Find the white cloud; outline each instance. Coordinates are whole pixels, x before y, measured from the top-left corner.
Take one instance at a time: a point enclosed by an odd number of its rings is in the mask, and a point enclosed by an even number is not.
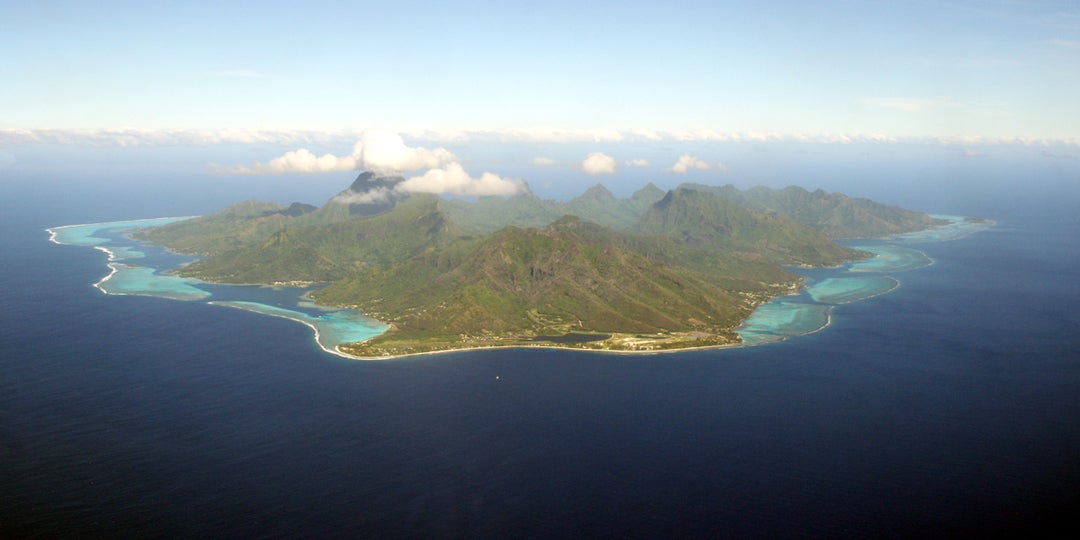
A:
[[[400,135],[390,132],[370,130],[363,133],[348,156],[325,155],[318,157],[305,148],[291,151],[266,163],[222,169],[221,172],[236,174],[271,174],[325,172],[364,169],[387,175],[422,169],[428,169],[422,175],[410,177],[396,185],[393,190],[383,187],[360,193],[351,193],[335,198],[340,203],[369,203],[387,201],[394,191],[478,196],[487,195],[512,195],[524,190],[524,182],[505,179],[487,171],[478,178],[471,177],[451,152],[442,148],[431,149],[406,146]]]
[[[678,142],[770,142],[789,141],[813,144],[876,143],[881,144],[964,144],[1080,147],[1080,140],[1074,137],[1052,138],[1009,136],[895,136],[878,133],[723,132],[711,130],[677,131],[628,130],[624,132],[609,130],[553,130],[512,129],[508,130],[424,130],[402,131],[413,140],[434,143],[446,141],[459,143],[473,141],[562,143],[583,142],[667,141]],[[299,148],[316,146],[325,147],[343,147],[354,142],[367,131],[359,129],[202,129],[184,129],[180,130],[125,128],[89,129],[48,129],[0,128],[0,146],[55,144],[88,147],[154,147],[205,146],[221,144],[263,144]],[[866,105],[904,107],[910,110],[936,106],[958,106],[962,104],[949,100],[862,100]]]
[[[410,147],[406,146],[401,136],[395,133],[375,130],[368,130],[363,133],[359,142],[356,147],[363,168],[383,173],[392,173],[437,168],[458,160],[455,155],[443,148],[428,149],[419,147]]]
[[[298,130],[242,129],[235,128],[211,130],[190,129],[179,130],[128,128],[84,129],[14,129],[0,129],[0,144],[54,144],[90,147],[153,147],[206,146],[220,144],[269,144],[299,147],[307,145],[343,145],[356,140],[362,132],[358,130]]]
[[[595,152],[588,155],[583,161],[581,165],[582,170],[588,174],[592,175],[607,174],[611,174],[615,172],[617,166],[614,158],[605,154],[599,152]]]
[[[683,174],[691,170],[699,170],[704,171],[712,169],[716,169],[722,172],[727,172],[727,167],[722,164],[718,164],[714,166],[694,156],[688,154],[684,154],[678,158],[676,162],[668,171],[678,174]]]
[[[265,163],[258,162],[251,166],[219,167],[215,170],[219,173],[241,175],[257,175],[295,173],[316,173],[354,170],[358,168],[358,160],[356,155],[338,157],[331,154],[325,154],[320,157],[306,149],[302,148],[284,154]]]
[[[650,166],[650,162],[644,159],[633,159],[625,162],[627,166],[641,168],[648,167]]]
[[[532,160],[533,165],[540,166],[552,166],[557,164],[556,160],[546,157],[537,157]]]
[[[265,163],[257,163],[251,166],[221,167],[216,168],[219,173],[245,175],[296,173],[318,173],[365,169],[385,174],[391,174],[422,169],[436,168],[455,161],[456,156],[444,148],[431,149],[406,146],[400,135],[390,132],[369,130],[362,133],[349,155],[339,156],[328,154],[318,157],[305,148],[290,151]]]
[[[663,136],[655,130],[644,128],[638,128],[629,130],[629,134],[633,136],[639,137],[651,141],[659,141],[663,139]]]
[[[471,177],[459,163],[453,162],[441,168],[434,168],[427,171],[423,175],[409,178],[397,185],[396,189],[408,192],[478,196],[495,195],[513,195],[523,190],[524,185],[519,181],[504,179],[493,173],[485,172],[478,178]]]

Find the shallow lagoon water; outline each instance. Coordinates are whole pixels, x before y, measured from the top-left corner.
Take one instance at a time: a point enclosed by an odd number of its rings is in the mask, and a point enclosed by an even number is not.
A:
[[[153,268],[114,263],[109,263],[112,272],[95,286],[107,294],[152,296],[176,300],[187,301],[201,300],[211,296],[209,292],[199,289],[192,280],[169,274],[161,274]]]
[[[971,221],[959,216],[945,215],[933,215],[949,223],[936,228],[877,240],[861,240],[849,243],[850,247],[871,253],[873,257],[836,268],[795,270],[806,278],[806,287],[796,295],[777,298],[759,307],[736,331],[745,344],[749,346],[777,342],[788,338],[817,332],[828,326],[831,320],[833,306],[852,303],[888,293],[901,285],[901,281],[890,274],[926,268],[934,263],[933,259],[911,245],[922,243],[956,240],[989,227],[994,223]]]
[[[341,355],[334,347],[339,344],[366,340],[385,332],[385,326],[353,310],[326,310],[322,315],[310,315],[300,311],[262,304],[257,302],[237,301],[213,301],[211,304],[240,309],[269,316],[284,318],[304,324],[313,329],[317,343],[328,352]]]
[[[831,306],[795,300],[789,297],[775,300],[758,307],[737,331],[746,346],[762,345],[783,340],[787,338],[814,333],[827,327],[830,321]]]
[[[850,266],[849,271],[854,272],[895,272],[918,269],[931,265],[934,261],[924,253],[912,248],[896,245],[873,245],[869,246],[857,246],[864,251],[873,253],[874,257],[859,261]]]
[[[808,293],[814,301],[825,304],[843,304],[862,300],[883,294],[890,291],[900,284],[896,279],[886,276],[870,276],[868,277],[850,277],[828,278],[817,283],[808,288]]]
[[[182,301],[201,301],[287,319],[306,325],[313,330],[316,343],[328,353],[339,354],[336,348],[339,344],[367,339],[386,331],[384,325],[353,310],[329,309],[318,306],[303,297],[311,288],[222,285],[209,283],[168,273],[172,269],[193,261],[195,257],[180,255],[130,237],[132,231],[139,228],[159,226],[189,218],[185,217],[164,218],[75,225],[48,229],[52,241],[58,244],[94,247],[107,255],[110,272],[94,285],[105,294],[149,296]]]

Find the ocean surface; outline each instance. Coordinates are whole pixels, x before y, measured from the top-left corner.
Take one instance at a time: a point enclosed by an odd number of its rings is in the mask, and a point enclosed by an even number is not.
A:
[[[1080,486],[1080,228],[1076,199],[1047,197],[1044,204],[985,204],[982,215],[997,222],[992,228],[950,241],[907,240],[863,268],[815,271],[808,295],[784,300],[805,306],[802,320],[817,321],[824,306],[831,322],[824,330],[756,347],[650,356],[614,356],[546,350],[477,351],[383,362],[353,361],[329,354],[312,338],[312,329],[290,320],[206,303],[135,295],[106,295],[93,285],[110,272],[106,253],[51,243],[45,228],[68,224],[141,219],[207,211],[168,201],[75,197],[37,187],[7,188],[3,211],[0,350],[0,535],[11,537],[391,536],[396,537],[920,537],[977,532],[1022,532],[1056,524],[1077,532]]]

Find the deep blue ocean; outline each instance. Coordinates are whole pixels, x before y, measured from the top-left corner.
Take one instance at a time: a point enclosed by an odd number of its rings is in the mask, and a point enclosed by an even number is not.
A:
[[[537,350],[472,352],[381,362],[354,362],[320,351],[304,325],[222,307],[145,297],[104,295],[91,286],[107,272],[102,252],[47,242],[46,226],[209,212],[239,198],[224,192],[211,201],[196,195],[119,198],[120,189],[66,191],[47,181],[1,186],[0,380],[0,537],[638,537],[924,537],[976,532],[1029,532],[1050,524],[1080,532],[1080,216],[1074,189],[1062,196],[980,199],[963,208],[930,208],[992,217],[998,226],[963,239],[917,246],[937,262],[901,275],[901,286],[888,294],[834,309],[832,325],[822,332],[767,346],[652,356],[616,356]]]

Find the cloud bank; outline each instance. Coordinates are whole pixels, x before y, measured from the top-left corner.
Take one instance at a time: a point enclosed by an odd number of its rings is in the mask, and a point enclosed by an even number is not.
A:
[[[305,148],[288,152],[265,163],[257,163],[251,166],[240,166],[224,168],[218,168],[218,172],[226,174],[245,175],[270,175],[290,173],[317,173],[356,170],[359,165],[358,156],[352,155],[339,157],[328,153],[321,156],[317,156]]]
[[[444,148],[431,149],[407,146],[400,135],[390,132],[371,130],[362,133],[360,138],[349,155],[339,156],[328,154],[317,156],[306,148],[290,151],[265,163],[258,162],[254,165],[219,168],[218,172],[227,174],[246,175],[335,172],[362,169],[387,174],[442,167],[457,160],[456,156]]]
[[[427,169],[423,174],[407,178],[392,189],[383,187],[375,188],[363,193],[352,193],[338,197],[338,203],[368,203],[385,201],[396,191],[403,192],[466,195],[471,196],[496,195],[512,195],[524,190],[524,183],[506,179],[486,171],[478,179],[469,175],[451,152],[443,148],[432,149],[407,146],[400,135],[390,132],[370,130],[364,132],[349,155],[337,156],[330,154],[318,156],[304,148],[288,152],[265,163],[219,169],[220,173],[244,175],[335,172],[364,169],[383,175],[395,175],[410,171]]]
[[[523,182],[505,179],[497,175],[486,171],[478,178],[471,177],[460,164],[456,163],[448,163],[445,167],[430,169],[422,175],[409,178],[399,184],[395,187],[402,191],[417,193],[450,194],[472,196],[502,195],[507,196],[516,194],[523,190]]]
[[[728,172],[727,166],[721,163],[710,164],[692,155],[683,154],[667,171],[677,174],[684,174],[691,170],[707,171],[708,170],[716,170],[722,172]]]
[[[539,130],[529,129],[473,130],[399,130],[411,139],[430,143],[475,141],[557,143],[594,142],[797,142],[811,144],[959,144],[1080,147],[1080,137],[1049,137],[962,135],[895,136],[879,133],[840,133],[760,132],[756,131],[728,132],[713,130],[650,130],[646,129],[614,130]],[[52,144],[98,147],[150,147],[205,146],[221,144],[270,144],[295,147],[310,145],[337,146],[353,143],[368,131],[359,129],[336,129],[322,130],[300,129],[183,129],[177,130],[129,128],[87,129],[46,129],[0,128],[0,146]],[[911,111],[924,110],[929,107],[960,104],[950,100],[870,99],[861,100],[861,104]]]
[[[581,165],[582,170],[588,174],[592,175],[607,174],[613,174],[616,170],[617,165],[614,158],[605,154],[599,152],[595,152],[588,155],[583,161]]]

